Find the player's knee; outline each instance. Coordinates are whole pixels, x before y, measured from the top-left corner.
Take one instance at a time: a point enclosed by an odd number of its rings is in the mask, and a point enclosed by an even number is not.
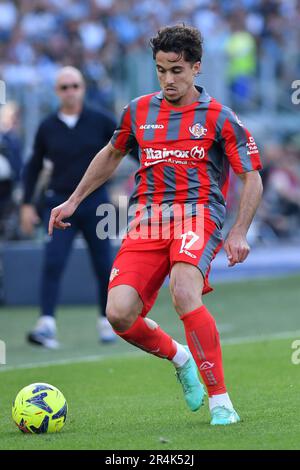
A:
[[[197,308],[202,305],[203,277],[197,267],[183,263],[176,263],[171,271],[170,284],[170,290],[173,304],[178,314],[181,315]]]
[[[187,306],[193,302],[195,295],[188,286],[177,284],[171,287],[171,294],[173,303],[175,308],[180,310],[185,308]]]
[[[179,315],[186,313],[195,309],[202,305],[202,297],[200,289],[195,289],[193,285],[190,285],[186,283],[175,283],[170,286],[171,295],[173,304],[175,309]]]
[[[115,298],[111,299],[108,299],[106,310],[106,315],[108,320],[114,329],[121,332],[125,331],[130,328],[136,319],[139,313],[137,307],[134,303],[126,301],[126,299],[120,298]]]

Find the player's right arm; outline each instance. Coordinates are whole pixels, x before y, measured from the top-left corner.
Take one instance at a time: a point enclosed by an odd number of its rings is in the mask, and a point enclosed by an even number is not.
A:
[[[53,228],[62,229],[66,229],[71,224],[63,221],[74,213],[78,206],[85,198],[109,179],[125,155],[133,148],[136,143],[135,135],[132,129],[131,103],[124,108],[119,125],[115,131],[110,141],[94,158],[87,169],[81,181],[69,199],[59,206],[55,207],[51,212],[48,229],[49,235],[53,234]]]
[[[100,151],[99,151],[91,162],[79,184],[68,200],[53,209],[52,208],[48,229],[49,235],[53,234],[53,228],[64,229],[70,226],[70,223],[62,221],[72,215],[73,215],[79,204],[90,194],[108,180],[120,163],[125,153],[115,148],[111,143],[109,143]]]

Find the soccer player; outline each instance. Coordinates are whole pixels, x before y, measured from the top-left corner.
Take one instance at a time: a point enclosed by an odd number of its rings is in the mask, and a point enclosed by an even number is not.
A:
[[[131,197],[129,211],[135,204],[143,208],[131,222],[111,271],[107,308],[107,316],[117,334],[130,343],[161,358],[166,358],[174,364],[187,404],[193,412],[203,404],[204,388],[198,378],[198,368],[208,392],[212,426],[237,423],[240,419],[232,404],[225,385],[219,336],[215,321],[203,302],[202,295],[210,291],[208,276],[211,262],[222,245],[221,229],[224,221],[229,164],[242,180],[242,189],[237,217],[224,244],[230,266],[243,262],[250,253],[246,235],[261,198],[262,184],[258,171],[261,167],[259,153],[253,138],[233,112],[208,95],[204,88],[194,85],[194,79],[200,70],[202,54],[202,37],[197,29],[187,26],[177,25],[163,28],[150,41],[161,90],[135,99],[126,106],[119,125],[109,144],[96,155],[77,188],[68,200],[52,210],[48,232],[52,234],[53,228],[66,229],[71,224],[64,220],[71,216],[83,199],[107,180],[132,147],[138,143],[140,155],[140,166],[136,174],[136,188]],[[154,322],[146,317],[165,278],[169,273],[172,302],[184,326],[188,349],[178,343]],[[164,209],[157,213],[156,207],[183,208],[184,219],[189,223],[178,236],[178,216],[174,208],[169,228],[170,236],[164,237]],[[141,232],[153,223],[160,228],[154,237],[130,236],[133,232]]]

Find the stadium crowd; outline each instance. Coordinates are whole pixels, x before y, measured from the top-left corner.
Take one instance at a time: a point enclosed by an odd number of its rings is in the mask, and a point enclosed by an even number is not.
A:
[[[204,48],[213,52],[221,49],[226,55],[226,74],[232,107],[238,111],[248,109],[257,98],[253,88],[265,58],[272,57],[273,73],[282,85],[281,89],[288,89],[292,81],[300,77],[300,59],[298,50],[300,41],[300,0],[224,0],[220,1],[192,0],[188,2],[181,0],[5,0],[0,3],[0,77],[7,84],[7,89],[27,87],[37,89],[41,83],[52,88],[58,69],[63,65],[73,65],[82,71],[87,81],[89,99],[115,110],[114,81],[119,76],[126,83],[126,69],[123,64],[127,56],[143,50],[148,46],[149,37],[163,25],[184,21],[199,28],[205,39]],[[263,172],[265,187],[264,201],[259,216],[263,233],[269,238],[292,237],[299,235],[300,219],[300,144],[293,134],[272,142],[265,142],[262,151],[265,168]],[[7,206],[12,207],[11,200],[15,187],[19,184],[22,161],[29,155],[21,155],[21,139],[24,134],[24,122],[18,116],[18,105],[9,103],[2,109],[0,119],[1,155],[5,155],[9,162],[9,172],[2,160],[0,171],[2,192],[1,197],[0,218],[7,217]],[[13,237],[12,230],[3,229],[0,223],[2,237]]]
[[[111,81],[122,64],[122,59],[126,54],[144,48],[147,44],[148,38],[164,24],[172,24],[183,21],[196,27],[201,31],[205,39],[205,47],[213,50],[220,49],[227,52],[227,76],[230,87],[240,98],[251,97],[251,83],[257,72],[259,65],[258,58],[271,56],[278,76],[291,82],[295,77],[300,68],[298,49],[300,41],[300,0],[224,0],[220,1],[194,0],[110,0],[15,0],[0,2],[0,50],[1,74],[6,83],[15,85],[34,84],[38,81],[53,83],[56,71],[62,65],[73,65],[81,69],[90,82],[101,82],[101,88],[110,91]]]

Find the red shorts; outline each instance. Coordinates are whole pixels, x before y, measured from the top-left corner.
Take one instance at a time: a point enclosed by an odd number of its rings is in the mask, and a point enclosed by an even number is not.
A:
[[[187,223],[170,222],[165,228],[163,223],[151,229],[146,225],[140,225],[136,228],[135,239],[131,230],[123,240],[119,251],[113,264],[108,289],[120,285],[129,285],[136,289],[144,304],[142,316],[146,316],[152,307],[157,297],[160,288],[176,262],[185,262],[198,267],[204,278],[203,295],[213,290],[209,285],[208,278],[211,263],[222,245],[222,237],[221,232],[209,215],[209,210],[205,209],[204,217],[191,217]],[[139,235],[136,234],[139,229]]]

